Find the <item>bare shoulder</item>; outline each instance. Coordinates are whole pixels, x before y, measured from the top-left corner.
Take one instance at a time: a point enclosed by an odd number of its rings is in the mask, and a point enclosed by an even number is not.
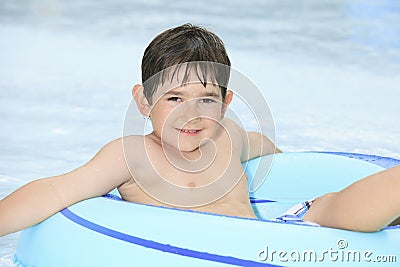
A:
[[[110,145],[111,147],[120,148],[124,148],[122,147],[126,144],[138,144],[143,142],[144,138],[144,136],[142,135],[128,135],[114,140],[107,144],[106,146]]]
[[[131,175],[125,159],[125,155],[123,147],[125,138],[119,138],[108,143],[101,148],[94,157],[85,164],[67,173],[49,178],[53,187],[57,189],[58,194],[66,206],[68,206],[79,201],[89,198],[103,195],[127,182],[131,179]]]
[[[221,122],[221,123],[225,128],[229,135],[230,143],[231,141],[233,146],[234,144],[234,150],[238,152],[241,155],[246,148],[247,139],[247,134],[245,130],[233,120],[228,118],[224,118]]]
[[[108,174],[109,177],[119,177],[121,181],[129,178],[129,172],[125,162],[124,142],[126,141],[125,137],[123,138],[119,138],[109,142],[101,148],[98,152],[88,163],[83,166],[84,167],[96,170],[97,174],[103,176]]]
[[[269,138],[258,132],[248,132],[235,122],[232,119],[225,118],[222,123],[226,128],[234,140],[240,141],[242,149],[241,160],[243,162],[259,156],[271,154],[276,153],[281,153],[282,151],[278,149],[275,145]]]
[[[136,136],[132,135],[119,138],[112,141],[103,146],[93,158],[86,164],[79,169],[85,170],[86,173],[90,172],[94,172],[99,177],[105,180],[114,181],[114,185],[118,185],[130,180],[132,177],[128,166],[126,161],[127,155],[127,151],[131,150],[135,151],[135,148],[139,146],[140,143],[143,143],[143,136]],[[125,149],[128,147],[134,149]]]
[[[131,138],[127,139],[125,137],[121,137],[110,142],[103,146],[91,161],[95,161],[100,159],[104,159],[111,160],[118,158],[123,158],[124,156],[124,144],[127,140],[131,140]]]
[[[237,134],[241,136],[243,136],[244,133],[245,135],[245,130],[238,125],[234,120],[225,117],[221,122],[221,123],[227,130],[230,134]]]
[[[99,152],[95,157],[106,158],[104,159],[110,162],[119,163],[117,166],[122,166],[124,169],[129,167],[126,164],[127,158],[131,159],[137,159],[137,155],[142,155],[139,151],[143,150],[144,142],[144,136],[138,135],[131,135],[129,136],[125,136],[112,141],[105,145]]]

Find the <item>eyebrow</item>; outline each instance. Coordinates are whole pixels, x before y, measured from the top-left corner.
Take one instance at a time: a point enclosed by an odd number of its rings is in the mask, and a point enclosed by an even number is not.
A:
[[[183,95],[183,93],[179,91],[170,90],[165,93],[163,94],[166,95]]]
[[[221,95],[218,93],[206,91],[204,92],[202,92],[201,95],[202,97],[207,96],[214,97],[218,97]],[[184,95],[184,93],[180,91],[171,90],[167,92],[163,95],[175,95],[180,96]]]

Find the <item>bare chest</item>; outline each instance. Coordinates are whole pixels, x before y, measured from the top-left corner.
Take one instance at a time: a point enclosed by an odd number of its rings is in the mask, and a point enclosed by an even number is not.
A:
[[[238,198],[237,194],[241,195],[238,199],[246,199],[247,191],[247,181],[240,160],[238,153],[234,151],[227,145],[221,142],[215,147],[201,147],[197,155],[189,155],[189,156],[171,151],[167,151],[157,143],[151,143],[141,149],[140,148],[127,159],[133,163],[128,162],[133,178],[131,182],[121,187],[120,191],[124,199],[144,203],[155,204],[151,199],[178,206],[200,206],[236,194],[234,198]]]

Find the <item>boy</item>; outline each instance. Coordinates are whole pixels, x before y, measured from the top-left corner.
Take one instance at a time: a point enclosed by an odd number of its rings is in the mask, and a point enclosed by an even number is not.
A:
[[[229,215],[255,218],[249,200],[247,182],[241,163],[257,156],[280,152],[269,139],[257,133],[247,133],[231,120],[224,118],[225,111],[234,96],[226,88],[229,77],[230,62],[222,42],[216,35],[202,28],[187,24],[166,31],[157,36],[146,49],[142,63],[142,75],[143,85],[135,85],[132,93],[138,108],[142,115],[150,118],[154,131],[146,136],[128,136],[111,142],[103,147],[90,162],[71,172],[58,176],[37,180],[19,189],[0,202],[0,236],[17,231],[38,223],[60,210],[84,199],[103,195],[117,187],[124,200],[156,205],[172,206]],[[362,231],[376,231],[393,221],[400,213],[400,200],[398,194],[400,187],[400,168],[394,168],[360,181],[338,193],[332,193],[316,199],[303,219],[327,226]],[[366,200],[371,205],[364,207]]]

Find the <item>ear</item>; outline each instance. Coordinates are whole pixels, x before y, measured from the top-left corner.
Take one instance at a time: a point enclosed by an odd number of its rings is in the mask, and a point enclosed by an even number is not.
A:
[[[143,89],[144,89],[142,85],[138,84],[137,84],[133,87],[132,91],[132,95],[139,110],[142,115],[147,117],[150,113],[151,107],[147,99],[144,94]]]
[[[222,109],[222,113],[221,117],[223,118],[227,109],[227,108],[231,102],[233,98],[233,92],[231,90],[227,90],[227,92],[224,100],[224,104]]]

